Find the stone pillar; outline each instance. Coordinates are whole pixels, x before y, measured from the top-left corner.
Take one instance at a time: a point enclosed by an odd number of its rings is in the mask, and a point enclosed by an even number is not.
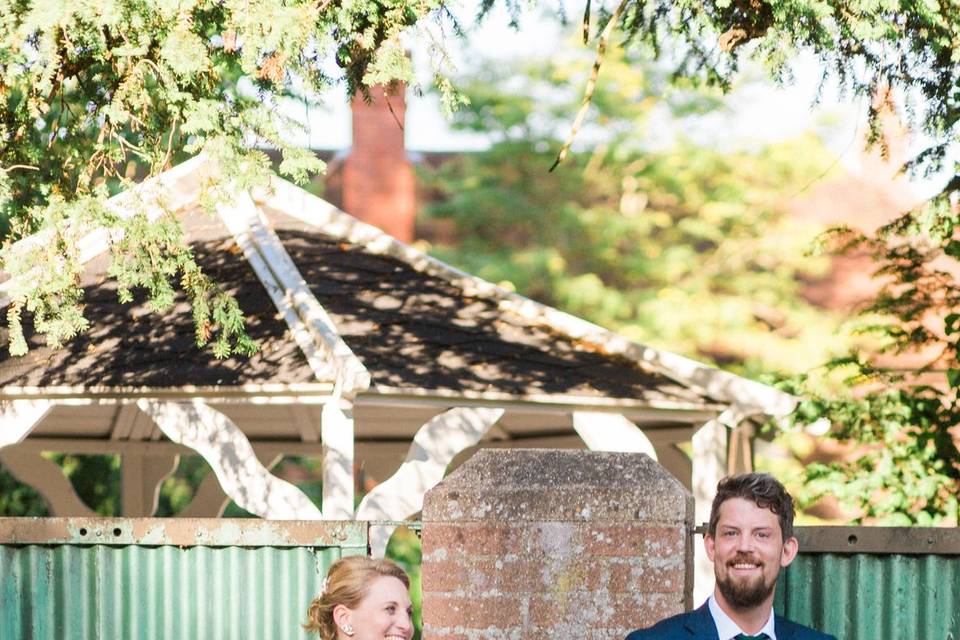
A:
[[[423,513],[423,615],[425,640],[542,640],[568,638],[582,640],[622,640],[627,632],[691,608],[693,499],[680,482],[645,454],[566,450],[482,450],[425,495]]]

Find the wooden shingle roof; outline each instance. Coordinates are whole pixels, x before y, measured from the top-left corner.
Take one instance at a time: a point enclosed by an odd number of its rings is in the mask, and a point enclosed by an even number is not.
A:
[[[119,304],[114,285],[105,280],[106,256],[95,257],[87,264],[85,310],[92,329],[56,350],[45,347],[26,316],[24,326],[32,347],[28,356],[18,359],[0,351],[0,394],[19,387],[42,391],[46,387],[133,389],[339,383],[352,374],[359,392],[436,393],[445,396],[537,398],[556,396],[592,403],[599,399],[622,399],[650,407],[720,409],[735,402],[753,413],[783,414],[793,407],[794,399],[768,387],[674,355],[633,343],[594,325],[503,290],[439,262],[354,219],[278,178],[271,193],[237,196],[244,206],[212,216],[200,210],[200,185],[216,172],[200,157],[158,178],[175,196],[175,205],[201,267],[236,296],[248,319],[248,330],[262,347],[254,357],[219,360],[195,346],[193,321],[182,295],[172,309],[152,313],[141,300]],[[303,353],[305,342],[319,344],[315,353]],[[333,364],[327,369],[318,363],[318,354]]]

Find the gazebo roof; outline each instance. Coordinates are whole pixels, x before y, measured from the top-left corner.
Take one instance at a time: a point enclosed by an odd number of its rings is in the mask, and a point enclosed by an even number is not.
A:
[[[170,213],[177,215],[203,271],[235,295],[261,348],[253,357],[219,360],[194,344],[194,321],[182,294],[166,312],[150,311],[142,298],[121,305],[107,273],[110,230],[92,229],[78,240],[89,331],[52,350],[23,322],[32,350],[20,359],[0,351],[0,462],[43,493],[59,515],[88,513],[65,478],[41,451],[122,455],[122,512],[151,516],[156,506],[157,487],[182,453],[199,453],[212,469],[182,516],[218,515],[229,498],[252,513],[269,518],[328,518],[404,519],[420,510],[423,494],[474,446],[580,447],[648,453],[691,486],[699,509],[708,509],[716,481],[729,465],[727,432],[753,415],[780,416],[790,413],[798,400],[771,387],[644,345],[460,271],[402,243],[277,177],[266,191],[232,190],[211,215],[202,209],[206,184],[224,190],[216,163],[200,155],[110,200],[109,205],[122,216],[138,210],[153,218]],[[268,467],[285,455],[323,455],[322,511],[295,486],[272,475]],[[354,508],[355,463],[381,482]],[[16,251],[49,241],[41,231],[15,245]],[[0,307],[8,303],[7,293],[17,280],[0,281]],[[728,448],[737,446],[749,429],[740,429]],[[379,533],[375,547],[382,552],[388,533]],[[675,445],[690,442],[691,457]]]
[[[160,313],[149,311],[142,299],[126,304],[118,303],[114,284],[106,278],[106,241],[87,250],[85,312],[92,328],[60,349],[49,349],[24,321],[31,352],[21,359],[0,353],[0,387],[3,395],[45,395],[45,390],[126,389],[149,393],[149,389],[204,388],[256,388],[260,385],[344,384],[359,391],[499,398],[564,397],[574,402],[616,398],[659,408],[722,408],[733,401],[753,406],[756,413],[780,413],[793,399],[767,387],[677,356],[632,343],[603,329],[463,273],[393,239],[284,181],[275,178],[272,189],[214,216],[200,209],[201,184],[211,177],[212,163],[200,156],[113,200],[114,207],[124,209],[124,198],[136,198],[178,213],[198,261],[205,271],[235,295],[248,318],[248,329],[262,348],[254,357],[219,360],[195,346],[193,322],[182,293],[173,308]],[[160,186],[174,197],[156,195]]]
[[[287,226],[276,230],[282,245],[350,348],[370,373],[372,389],[382,386],[406,390],[497,392],[520,396],[551,394],[629,398],[666,402],[703,403],[707,399],[649,367],[577,340],[552,328],[498,308],[496,298],[466,294],[460,285],[414,269],[409,263],[314,229]],[[205,271],[235,295],[249,319],[249,332],[262,345],[255,357],[220,360],[195,346],[193,322],[182,292],[173,308],[159,314],[149,311],[142,300],[125,304],[118,302],[115,283],[104,278],[105,260],[92,260],[85,275],[85,312],[92,328],[57,350],[45,346],[42,336],[29,334],[31,350],[26,358],[0,355],[0,384],[24,387],[88,386],[135,388],[238,385],[263,383],[292,384],[316,381],[314,373],[233,237],[222,225],[218,235],[207,215],[195,209],[182,214],[196,258]]]

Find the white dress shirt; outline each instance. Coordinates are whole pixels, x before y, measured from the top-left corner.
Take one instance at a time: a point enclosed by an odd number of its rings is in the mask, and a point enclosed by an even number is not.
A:
[[[708,606],[718,632],[719,640],[733,640],[737,635],[742,634],[750,636],[756,636],[761,634],[765,634],[772,640],[776,640],[774,613],[772,609],[769,618],[763,627],[757,633],[749,634],[742,630],[721,608],[715,600],[712,594],[708,600]]]

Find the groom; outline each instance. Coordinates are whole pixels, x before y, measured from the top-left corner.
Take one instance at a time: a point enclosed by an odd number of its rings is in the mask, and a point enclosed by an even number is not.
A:
[[[794,508],[792,499],[781,484],[768,474],[750,473],[726,478],[720,482],[712,506],[708,532],[703,538],[707,555],[713,563],[716,581],[714,593],[699,609],[664,620],[652,627],[630,633],[625,640],[837,640],[830,636],[792,622],[773,613],[772,607],[776,582],[780,570],[792,562],[798,551],[798,541],[793,535]]]

